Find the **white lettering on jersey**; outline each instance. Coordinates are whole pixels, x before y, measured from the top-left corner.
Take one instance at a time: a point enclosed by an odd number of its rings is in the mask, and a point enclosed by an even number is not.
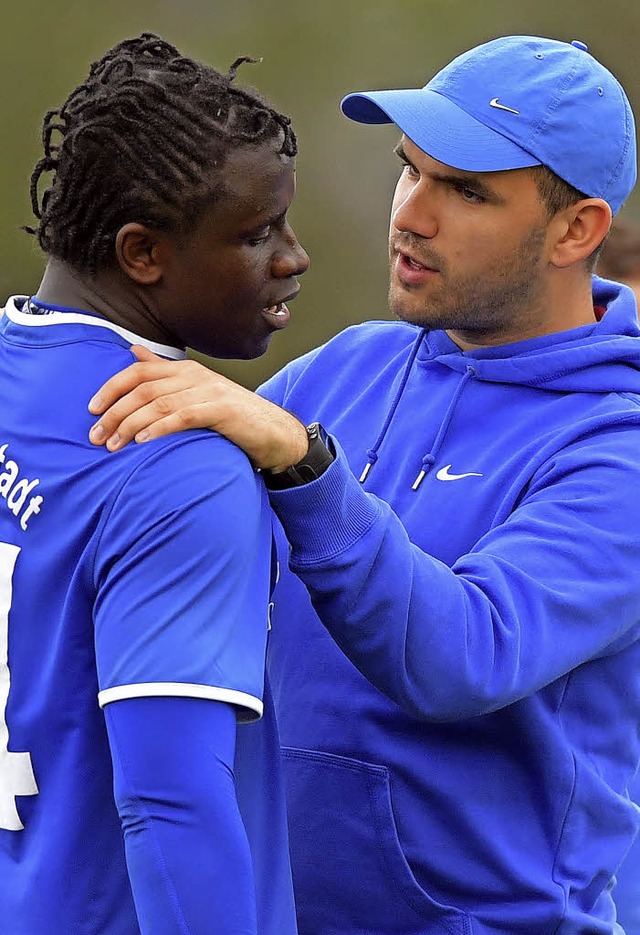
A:
[[[6,719],[6,711],[10,687],[10,674],[8,664],[8,630],[9,614],[12,598],[12,577],[17,557],[20,551],[19,547],[6,543],[0,543],[0,828],[15,831],[23,830],[24,826],[18,814],[16,806],[16,795],[37,795],[38,790],[32,767],[30,754],[26,752],[12,752],[8,750],[9,734]]]
[[[25,478],[19,479],[20,469],[16,461],[6,459],[5,454],[9,444],[4,443],[0,448],[0,464],[5,466],[0,476],[0,494],[6,501],[8,507],[15,516],[20,518],[20,527],[26,531],[28,520],[35,514],[39,514],[44,498],[39,495],[31,497],[27,503],[27,498],[31,492],[40,482],[39,477],[32,481]]]

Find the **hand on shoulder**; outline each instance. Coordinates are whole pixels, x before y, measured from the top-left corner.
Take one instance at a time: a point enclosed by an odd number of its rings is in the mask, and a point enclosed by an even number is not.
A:
[[[193,360],[170,361],[159,357],[144,347],[136,345],[131,348],[138,361],[109,379],[89,402],[89,412],[101,416],[90,431],[90,441],[96,445],[105,445],[111,451],[116,451],[132,441],[139,443],[187,429],[204,428],[218,432],[243,449],[256,467],[279,472],[302,459],[308,450],[308,439],[305,427],[296,417],[274,404]]]

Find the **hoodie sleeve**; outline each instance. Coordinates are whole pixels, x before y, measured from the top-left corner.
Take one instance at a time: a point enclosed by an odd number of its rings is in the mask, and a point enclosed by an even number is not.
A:
[[[318,615],[344,653],[377,688],[414,715],[432,720],[455,720],[491,712],[531,694],[590,659],[623,646],[640,617],[640,417],[628,416],[628,424],[605,427],[565,448],[537,472],[519,506],[450,568],[414,545],[391,506],[365,491],[353,476],[339,447],[337,459],[321,478],[305,486],[269,494],[291,546],[290,567],[306,585]]]

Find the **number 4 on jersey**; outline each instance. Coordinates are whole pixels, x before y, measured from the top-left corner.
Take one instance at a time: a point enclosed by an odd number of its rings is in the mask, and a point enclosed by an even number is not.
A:
[[[32,768],[30,753],[26,752],[12,752],[8,750],[9,736],[6,720],[6,711],[10,686],[10,674],[8,664],[8,622],[12,596],[12,578],[16,560],[21,548],[5,543],[0,543],[0,828],[8,830],[20,830],[24,828],[17,811],[15,797],[19,795],[36,795],[38,791]]]

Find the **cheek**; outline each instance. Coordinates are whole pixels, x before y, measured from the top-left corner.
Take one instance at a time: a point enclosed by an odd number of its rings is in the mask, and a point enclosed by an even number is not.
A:
[[[217,282],[219,288],[227,294],[235,292],[244,293],[251,291],[255,286],[255,284],[261,277],[258,271],[262,267],[261,258],[253,252],[247,253],[243,252],[242,254],[226,258],[212,272],[211,279]]]
[[[451,224],[447,225],[443,222],[442,229],[448,231],[452,259],[457,263],[463,263],[472,269],[481,266],[485,268],[509,255],[513,248],[513,235],[511,230],[507,229],[503,231],[489,228],[486,223],[474,223],[475,218],[452,218]]]
[[[223,285],[225,294],[229,296],[231,303],[240,308],[254,309],[258,306],[262,307],[272,296],[273,288],[269,289],[270,277],[268,268],[263,258],[256,257],[253,263],[240,264],[229,270]]]
[[[234,281],[238,290],[246,294],[264,293],[266,285],[270,279],[269,267],[262,257],[256,256],[253,262],[242,266],[235,270],[233,276]]]

